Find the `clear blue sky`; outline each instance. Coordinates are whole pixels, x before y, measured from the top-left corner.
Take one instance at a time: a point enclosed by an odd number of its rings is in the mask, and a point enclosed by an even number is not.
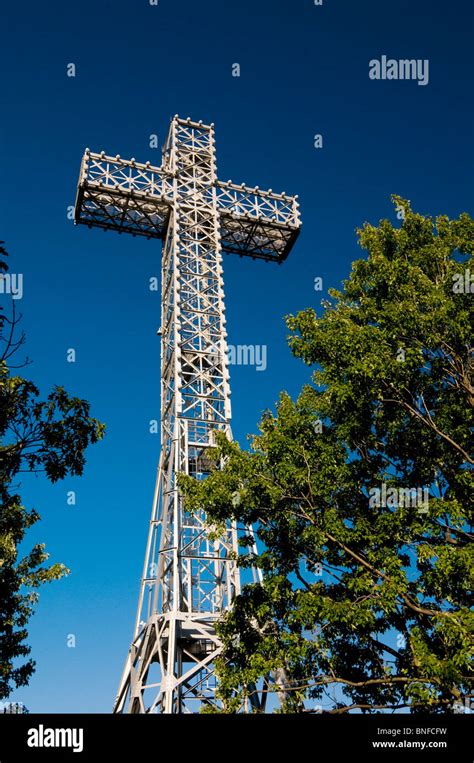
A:
[[[29,534],[29,542],[46,541],[52,560],[65,562],[72,570],[71,576],[44,589],[29,632],[37,669],[29,687],[16,691],[10,699],[23,702],[33,711],[110,712],[132,632],[160,439],[148,433],[148,420],[159,417],[159,294],[148,291],[148,279],[160,271],[160,243],[73,226],[66,209],[74,203],[79,164],[84,147],[157,163],[161,152],[149,148],[149,134],[157,133],[162,143],[172,114],[215,123],[220,178],[299,194],[304,229],[291,256],[282,267],[229,256],[224,260],[229,340],[233,344],[267,344],[269,366],[264,373],[249,367],[231,367],[234,436],[242,442],[283,388],[295,395],[310,372],[289,355],[282,315],[319,304],[328,287],[339,285],[361,253],[353,231],[366,220],[395,219],[389,196],[393,192],[409,198],[419,211],[455,215],[472,207],[472,94],[470,90],[472,31],[469,0],[400,0],[394,4],[380,0],[325,0],[321,8],[309,0],[159,0],[157,8],[144,0],[84,0],[79,3],[22,1],[2,10],[0,164],[0,238],[8,243],[11,271],[24,273],[23,312],[28,354],[34,361],[27,372],[45,394],[54,383],[91,402],[93,414],[108,424],[106,440],[90,449],[84,477],[49,486],[43,478],[25,479],[22,492],[26,505],[36,507],[43,519]],[[430,82],[425,88],[412,81],[371,81],[368,61],[382,57],[430,59]],[[66,505],[66,491],[77,490],[77,506]],[[76,348],[77,363],[66,363],[66,349]],[[324,294],[313,291],[316,276],[324,278]],[[314,134],[323,134],[323,149],[313,148]],[[241,64],[241,78],[230,75],[233,62]],[[65,76],[68,63],[76,64],[76,78]],[[76,649],[67,648],[66,637],[76,635]]]

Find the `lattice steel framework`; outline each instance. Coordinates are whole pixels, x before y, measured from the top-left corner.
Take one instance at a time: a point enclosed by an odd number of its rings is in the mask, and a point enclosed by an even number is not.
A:
[[[161,332],[161,449],[134,634],[114,706],[114,712],[149,713],[195,712],[204,703],[215,703],[215,678],[212,665],[221,648],[214,624],[240,591],[240,575],[234,558],[238,551],[236,523],[229,524],[222,538],[212,540],[204,511],[191,515],[184,510],[175,475],[180,471],[203,480],[210,471],[206,455],[217,429],[230,435],[231,412],[222,269],[222,251],[278,262],[284,261],[299,233],[300,221],[297,198],[217,180],[216,174],[214,126],[173,117],[160,168],[86,150],[82,161],[76,203],[75,222],[163,240]]]

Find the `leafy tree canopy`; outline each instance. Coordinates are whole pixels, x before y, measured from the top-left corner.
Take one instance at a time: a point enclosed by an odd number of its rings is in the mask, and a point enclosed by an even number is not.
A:
[[[36,510],[24,508],[18,493],[17,479],[25,472],[45,473],[50,482],[55,482],[69,475],[81,475],[84,469],[86,448],[103,437],[104,425],[90,416],[89,405],[85,400],[69,396],[62,387],[55,386],[45,400],[41,400],[39,390],[32,382],[15,372],[11,361],[25,341],[23,333],[17,338],[18,317],[13,300],[11,314],[0,311],[0,699],[8,697],[13,688],[27,684],[35,668],[34,660],[29,655],[31,650],[26,641],[28,634],[26,626],[38,599],[38,589],[45,583],[61,577],[69,572],[63,564],[45,565],[48,557],[44,544],[37,544],[22,557],[19,553],[19,548],[29,528],[41,518]],[[0,274],[7,272],[6,252],[0,241]]]
[[[257,564],[263,572],[263,584],[246,586],[218,627],[225,649],[217,665],[220,698],[224,712],[251,709],[256,686],[279,695],[282,711],[373,712],[385,708],[446,713],[472,698],[472,615],[470,609],[473,578],[472,531],[472,456],[469,449],[473,420],[472,295],[467,287],[473,267],[474,221],[465,213],[454,221],[443,215],[434,219],[413,212],[407,200],[393,197],[404,218],[399,228],[384,220],[375,227],[366,223],[357,235],[368,256],[355,262],[341,292],[332,289],[319,317],[312,308],[286,318],[291,352],[313,368],[312,383],[304,387],[296,402],[283,392],[275,412],[266,411],[247,452],[221,434],[212,455],[216,467],[203,482],[179,476],[187,509],[204,508],[216,525],[235,519],[242,528],[253,523],[263,551],[255,556],[248,544],[240,564]]]

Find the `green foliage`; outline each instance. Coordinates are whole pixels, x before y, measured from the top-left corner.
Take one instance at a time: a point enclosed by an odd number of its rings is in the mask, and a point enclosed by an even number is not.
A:
[[[10,495],[3,488],[0,493],[1,502],[0,527],[0,699],[8,696],[14,685],[18,687],[27,684],[34,670],[34,661],[30,658],[18,665],[18,660],[30,655],[30,648],[24,643],[28,635],[26,625],[32,613],[38,598],[37,588],[42,584],[61,577],[69,572],[63,564],[54,564],[46,568],[43,563],[49,558],[43,544],[37,544],[22,558],[18,560],[18,546],[24,538],[27,529],[40,518],[34,510],[29,512],[22,506],[18,495]]]
[[[296,402],[283,392],[275,413],[267,411],[248,452],[220,435],[213,456],[217,467],[203,483],[181,475],[180,482],[189,511],[204,507],[213,522],[253,523],[264,550],[255,558],[249,546],[240,563],[260,566],[264,584],[247,586],[218,627],[225,648],[217,666],[223,711],[234,712],[248,707],[256,686],[267,680],[267,690],[277,692],[283,713],[315,709],[319,705],[336,713],[408,707],[413,711],[446,712],[472,695],[472,634],[474,625],[469,591],[473,589],[472,518],[472,456],[468,453],[473,422],[472,295],[452,289],[457,277],[473,267],[474,221],[465,213],[456,221],[443,216],[433,219],[414,213],[407,201],[393,197],[406,214],[400,229],[383,219],[377,227],[367,224],[357,233],[368,258],[356,261],[342,291],[332,290],[320,318],[312,308],[287,318],[291,351],[314,369],[311,385],[305,386]],[[427,506],[402,498],[395,502],[371,501],[375,488],[391,490],[424,489],[429,497]]]
[[[7,697],[14,687],[26,685],[34,671],[35,662],[29,657],[30,648],[25,642],[28,636],[26,627],[38,598],[38,590],[44,583],[58,579],[69,572],[63,564],[44,565],[48,558],[44,544],[37,544],[21,558],[18,551],[27,531],[40,517],[36,511],[25,509],[16,491],[15,480],[23,472],[44,472],[51,483],[70,475],[82,475],[85,462],[84,453],[89,444],[97,442],[104,435],[104,425],[89,415],[89,405],[86,401],[69,396],[62,387],[55,387],[44,402],[39,399],[39,391],[33,383],[18,375],[13,375],[7,362],[23,343],[23,334],[18,341],[14,339],[18,318],[13,311],[11,318],[2,312],[0,316],[0,338],[2,349],[0,356],[0,699]],[[0,261],[0,270],[6,270],[6,262]],[[0,246],[0,254],[6,256],[5,250]]]

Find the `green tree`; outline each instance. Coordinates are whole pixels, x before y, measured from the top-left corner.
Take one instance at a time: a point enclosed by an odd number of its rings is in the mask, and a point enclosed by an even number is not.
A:
[[[434,219],[412,212],[408,201],[393,197],[404,218],[399,228],[384,220],[376,227],[366,223],[357,233],[367,258],[355,261],[341,292],[332,289],[319,317],[312,308],[286,318],[292,353],[314,369],[311,382],[295,401],[282,393],[275,412],[266,411],[248,452],[220,435],[213,456],[215,467],[203,482],[179,476],[188,510],[203,507],[216,525],[235,518],[241,526],[254,525],[262,550],[255,558],[245,537],[242,565],[257,564],[263,571],[263,585],[247,585],[219,626],[225,652],[218,660],[219,691],[225,713],[250,708],[255,685],[279,694],[282,711],[376,712],[382,708],[437,712],[456,711],[473,696],[471,674],[473,619],[470,609],[473,578],[472,531],[472,457],[468,451],[473,420],[472,295],[466,287],[473,269],[474,221],[465,213],[454,221],[443,215]]]
[[[41,518],[35,509],[28,510],[22,504],[15,479],[24,472],[44,472],[51,483],[70,475],[82,475],[85,462],[85,451],[88,445],[102,438],[105,426],[89,415],[89,404],[84,400],[69,396],[62,387],[54,387],[45,401],[41,400],[38,388],[31,382],[13,372],[12,359],[25,342],[23,333],[18,336],[19,319],[13,299],[10,314],[0,311],[0,658],[0,700],[8,697],[13,688],[27,684],[35,668],[34,660],[29,656],[31,649],[26,642],[28,635],[26,626],[38,599],[38,589],[45,583],[59,578],[69,572],[63,564],[44,565],[48,558],[44,544],[37,544],[23,556],[19,556],[19,545],[24,541],[27,530]],[[0,278],[7,272],[6,252],[0,241]]]

